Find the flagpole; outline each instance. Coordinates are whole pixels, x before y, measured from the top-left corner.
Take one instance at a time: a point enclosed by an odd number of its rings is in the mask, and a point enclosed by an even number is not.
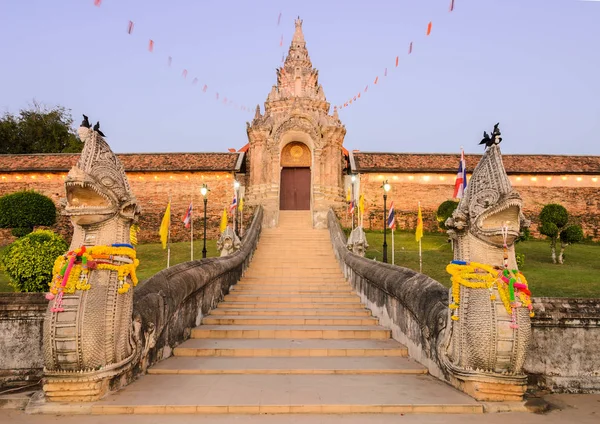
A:
[[[421,241],[422,235],[419,239],[419,259],[420,273],[422,273],[422,243]],[[418,205],[420,211],[420,202],[418,202]]]
[[[171,219],[170,206],[169,209],[169,222],[168,229],[167,248],[168,253],[167,258],[167,268],[171,267],[170,266],[170,233],[171,223]],[[171,195],[169,192],[169,206],[171,202]]]
[[[391,230],[392,240],[392,264],[395,265],[395,255],[394,238],[395,240],[394,233],[394,227],[393,225]]]
[[[193,236],[193,190],[192,188],[191,201],[190,219],[191,233],[191,261],[195,260],[194,259],[194,255]]]

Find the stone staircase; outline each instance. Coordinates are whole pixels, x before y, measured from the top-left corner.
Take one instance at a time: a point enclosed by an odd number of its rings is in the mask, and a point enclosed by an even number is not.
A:
[[[252,263],[244,277],[192,333],[191,339],[174,349],[174,356],[157,364],[144,376],[118,393],[96,403],[91,411],[96,414],[196,414],[367,413],[483,413],[482,405],[429,375],[424,367],[408,357],[407,348],[392,339],[390,330],[381,327],[345,280],[335,259],[327,230],[312,230],[309,211],[280,212],[279,228],[264,229]]]

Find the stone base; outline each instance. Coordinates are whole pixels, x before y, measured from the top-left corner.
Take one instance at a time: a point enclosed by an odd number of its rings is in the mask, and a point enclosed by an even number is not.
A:
[[[479,401],[494,402],[519,402],[523,401],[523,397],[527,389],[527,384],[511,383],[494,382],[477,380],[476,378],[463,379],[455,377],[451,379],[452,385]]]
[[[47,401],[52,402],[92,402],[98,400],[108,393],[110,385],[110,378],[106,378],[101,380],[91,381],[56,381],[48,380],[43,386],[43,390]]]

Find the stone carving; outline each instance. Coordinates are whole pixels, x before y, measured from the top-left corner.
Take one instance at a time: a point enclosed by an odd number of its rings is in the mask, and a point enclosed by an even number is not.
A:
[[[473,288],[460,284],[460,301],[456,312],[450,314],[440,357],[446,366],[453,384],[479,400],[518,400],[522,398],[527,382],[523,367],[531,336],[530,312],[524,307],[513,308],[512,316],[507,311],[496,286],[488,288]],[[514,245],[522,227],[528,226],[529,222],[522,213],[522,201],[518,193],[513,189],[503,166],[500,149],[497,143],[491,143],[473,172],[465,194],[454,213],[445,223],[453,243],[455,260],[485,264],[502,269],[505,262],[510,270],[517,269]],[[493,134],[496,140],[500,133],[496,126]]]
[[[69,250],[84,254],[84,247],[93,260],[79,266],[79,279],[75,286],[65,272],[63,288],[55,284],[63,280],[56,276],[48,296],[51,300],[45,317],[43,344],[46,382],[43,388],[47,399],[53,401],[93,401],[103,396],[115,380],[132,366],[141,350],[140,321],[132,322],[133,290],[129,288],[135,284],[135,251],[130,246],[130,227],[138,218],[140,211],[121,164],[99,132],[89,128],[86,117],[78,132],[84,146],[80,159],[68,174],[65,182],[66,194],[63,213],[71,218],[75,230]],[[92,253],[105,249],[105,254]]]
[[[241,245],[241,241],[240,240],[232,228],[228,226],[225,230],[221,235],[217,242],[217,248],[221,253],[220,255],[221,257],[229,255],[240,249]]]
[[[358,255],[364,257],[367,249],[369,246],[367,240],[366,235],[362,226],[357,226],[351,233],[347,241],[347,246],[349,250]]]
[[[302,143],[298,142],[292,142],[284,147],[281,153],[281,167],[310,167],[311,163],[311,156],[310,151],[306,145]]]

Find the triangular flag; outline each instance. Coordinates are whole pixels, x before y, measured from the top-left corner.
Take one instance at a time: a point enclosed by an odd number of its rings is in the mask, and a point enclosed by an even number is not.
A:
[[[409,47],[408,55],[409,54],[411,54],[413,49],[413,42],[410,42]]]
[[[395,66],[398,67],[399,63],[399,56],[396,57]]]
[[[153,52],[154,46],[154,42],[153,40],[149,40],[149,47],[148,45],[149,52]]]
[[[416,240],[418,243],[423,236],[423,223],[421,210],[420,206],[420,202],[419,201],[418,210],[417,224],[416,231]]]
[[[429,36],[431,34],[432,26],[432,22],[429,22],[427,29],[427,31],[426,35]]]
[[[377,84],[378,80],[378,75],[374,81],[374,84]]]

